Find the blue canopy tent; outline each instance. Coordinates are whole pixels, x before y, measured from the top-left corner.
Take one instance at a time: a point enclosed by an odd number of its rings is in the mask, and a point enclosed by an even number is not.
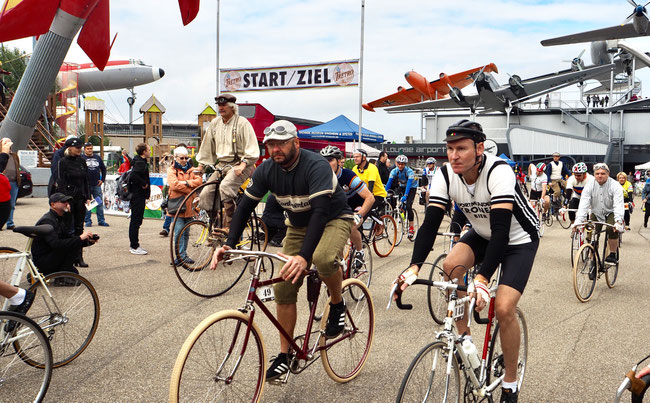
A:
[[[503,153],[498,157],[504,160],[512,167],[513,167],[517,164],[515,162],[508,157]]]
[[[358,125],[343,115],[339,116],[331,120],[320,125],[304,129],[298,131],[298,138],[321,140],[343,141],[342,142],[358,140]],[[383,142],[384,138],[381,134],[362,128],[362,142],[377,143]]]

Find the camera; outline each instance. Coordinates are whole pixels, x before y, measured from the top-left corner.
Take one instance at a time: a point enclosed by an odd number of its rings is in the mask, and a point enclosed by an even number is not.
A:
[[[100,239],[100,236],[97,234],[92,234],[90,237],[91,240],[96,241]]]

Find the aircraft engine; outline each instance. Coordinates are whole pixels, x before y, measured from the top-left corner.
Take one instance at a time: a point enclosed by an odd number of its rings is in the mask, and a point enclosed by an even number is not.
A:
[[[595,65],[604,65],[612,63],[613,56],[610,52],[610,47],[616,48],[616,41],[595,41],[591,43],[590,51],[592,63]]]
[[[452,87],[450,90],[449,95],[456,103],[464,107],[467,103],[463,94],[461,90],[457,87]]]

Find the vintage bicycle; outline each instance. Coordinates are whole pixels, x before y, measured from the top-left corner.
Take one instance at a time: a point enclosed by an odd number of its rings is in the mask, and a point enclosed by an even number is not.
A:
[[[204,320],[192,331],[181,348],[174,366],[170,384],[170,401],[259,401],[264,387],[267,357],[266,350],[259,327],[254,321],[256,313],[261,311],[290,343],[290,371],[275,382],[286,383],[290,375],[300,373],[320,357],[326,372],[335,382],[347,382],[355,378],[363,368],[371,347],[374,331],[374,307],[368,290],[362,282],[356,279],[343,280],[342,292],[347,308],[344,332],[334,339],[326,339],[323,334],[326,321],[322,321],[319,329],[313,329],[320,291],[321,281],[315,270],[310,270],[306,276],[308,300],[310,304],[310,312],[305,333],[293,338],[289,337],[278,321],[264,303],[274,299],[272,284],[284,281],[281,277],[261,281],[262,266],[273,265],[273,260],[287,262],[282,256],[260,251],[228,250],[226,260],[246,259],[252,262],[250,286],[245,304],[237,310],[227,310],[215,313]],[[324,316],[329,315],[329,304],[326,305]]]
[[[544,222],[547,218],[547,214],[544,213],[543,205],[543,201],[537,200],[529,200],[530,203],[538,219],[540,224],[538,230],[540,238],[543,237],[545,227]]]
[[[401,203],[400,196],[389,190],[386,200],[386,213],[392,216],[397,226],[397,238],[395,247],[399,245],[405,236],[411,241],[414,242],[419,226],[419,219],[416,208],[413,208],[414,222],[414,232],[413,236],[409,236],[409,226],[408,215],[406,211],[406,203]]]
[[[52,225],[46,225],[16,227],[13,231],[28,237],[24,252],[8,247],[0,247],[0,274],[6,278],[11,275],[10,285],[26,288],[35,293],[35,298],[27,316],[42,328],[52,347],[53,367],[56,368],[70,363],[84,351],[93,339],[99,323],[100,311],[99,297],[91,283],[81,275],[69,272],[58,272],[45,276],[39,272],[32,260],[31,249],[34,238],[41,236],[53,230]],[[6,299],[1,310],[5,310],[10,306]]]

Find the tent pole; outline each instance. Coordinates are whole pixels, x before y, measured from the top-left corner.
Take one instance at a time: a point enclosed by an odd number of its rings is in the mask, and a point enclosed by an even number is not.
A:
[[[364,39],[364,26],[365,4],[365,0],[361,0],[361,24],[360,47],[359,72],[359,101],[358,106],[359,110],[358,133],[359,144],[362,142],[362,105],[363,83],[363,61]]]

